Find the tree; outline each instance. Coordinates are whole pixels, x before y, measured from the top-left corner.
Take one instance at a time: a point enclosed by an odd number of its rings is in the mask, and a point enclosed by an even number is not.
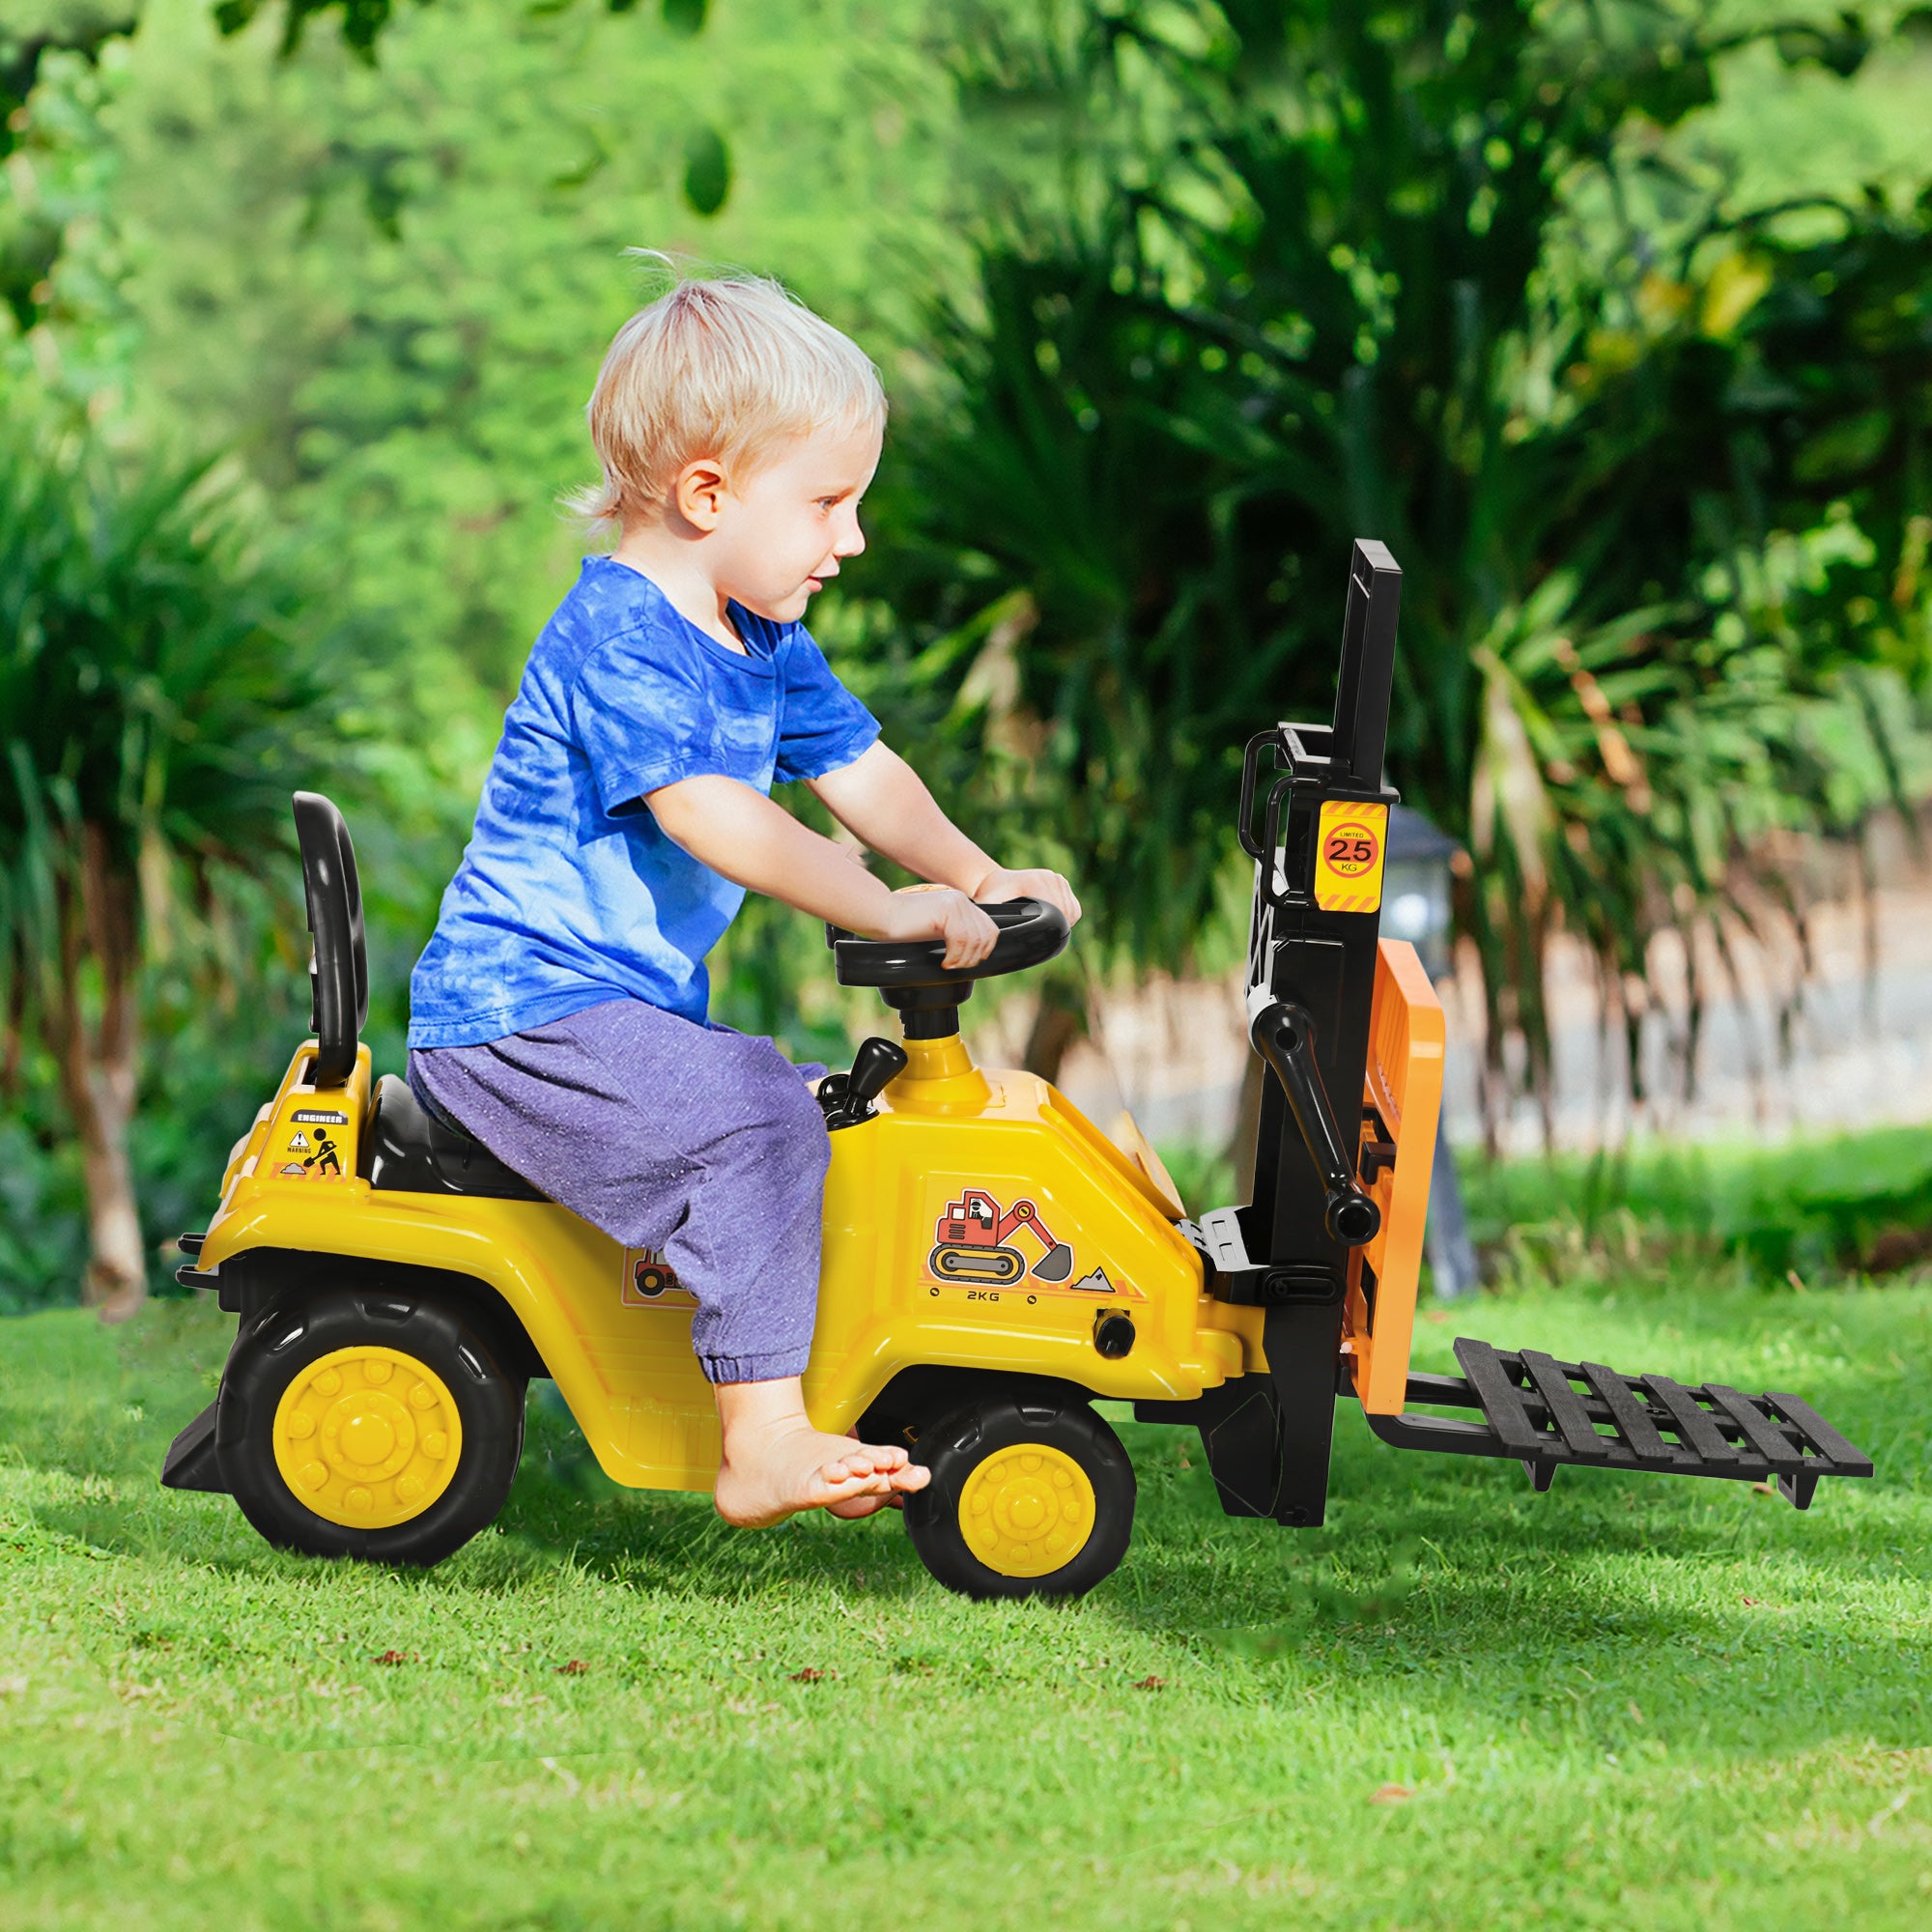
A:
[[[151,459],[125,467],[89,440],[61,434],[17,407],[0,443],[0,1022],[10,1078],[30,1039],[48,1053],[84,1158],[91,1247],[84,1297],[112,1319],[129,1315],[147,1291],[147,1257],[127,1146],[139,1068],[139,988],[147,952],[183,941],[195,920],[214,910],[226,879],[255,872],[284,852],[291,773],[309,774],[327,728],[327,691],[292,627],[296,602],[287,584],[251,551],[245,520],[208,464]]]
[[[0,162],[14,152],[33,124],[33,98],[40,81],[65,64],[92,71],[106,45],[134,36],[144,20],[141,0],[27,0],[20,18],[0,19]],[[5,185],[0,184],[0,301],[22,335],[61,314],[55,272],[70,238],[71,222],[44,195],[31,196],[27,207],[9,210]],[[394,0],[219,0],[211,13],[215,30],[226,39],[242,33],[266,15],[280,18],[279,50],[284,63],[298,54],[313,21],[338,15],[341,42],[363,65],[374,66],[380,43],[399,14]],[[686,140],[685,196],[696,213],[715,214],[729,194],[731,151],[716,128],[698,124]],[[702,32],[709,0],[661,0],[662,19],[672,35],[687,40]],[[638,0],[588,0],[588,5],[616,16],[636,12]],[[371,181],[371,213],[393,224],[394,210],[382,211],[386,183]],[[552,14],[568,12],[579,0],[555,0],[542,11]],[[376,160],[378,176],[385,172],[394,156]],[[77,93],[70,72],[64,92]],[[414,0],[419,8],[436,0]]]
[[[1872,46],[1854,19],[1722,30],[1714,8],[1478,1],[1384,7],[1122,3],[1037,11],[983,8],[968,79],[1001,113],[1059,116],[1068,166],[1059,209],[1024,202],[984,240],[979,304],[946,329],[958,404],[927,426],[920,476],[895,501],[917,561],[895,591],[921,648],[901,655],[952,697],[965,766],[1055,816],[1101,930],[1144,966],[1184,965],[1225,876],[1239,746],[1258,719],[1321,713],[1331,690],[1343,559],[1355,533],[1389,541],[1407,573],[1389,766],[1396,782],[1471,846],[1480,875],[1463,912],[1484,957],[1494,1072],[1510,1036],[1524,1041],[1532,1086],[1547,1072],[1543,951],[1559,920],[1594,946],[1614,1000],[1649,980],[1657,933],[1753,916],[1780,892],[1761,834],[1781,826],[1845,828],[1899,783],[1906,692],[1930,664],[1923,572],[1931,205],[1855,193],[1800,207],[1740,204],[1722,172],[1687,166],[1662,134],[1716,95],[1719,65],[1748,42],[1792,64],[1854,72]],[[977,669],[971,615],[1020,593],[1038,611],[1005,705],[966,702]],[[1032,756],[1002,759],[985,732],[1034,720]]]

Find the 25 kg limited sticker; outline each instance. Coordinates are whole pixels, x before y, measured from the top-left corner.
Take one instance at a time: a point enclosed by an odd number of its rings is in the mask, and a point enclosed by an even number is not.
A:
[[[1378,910],[1381,900],[1387,836],[1388,810],[1385,805],[1330,800],[1322,805],[1317,831],[1318,846],[1315,872],[1315,895],[1318,906],[1323,911],[1367,913]]]

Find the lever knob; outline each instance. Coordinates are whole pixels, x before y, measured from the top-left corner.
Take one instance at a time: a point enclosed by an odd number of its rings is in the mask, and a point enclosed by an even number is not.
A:
[[[859,1109],[865,1109],[909,1063],[909,1055],[899,1043],[875,1036],[867,1038],[857,1049],[849,1077],[848,1094]]]

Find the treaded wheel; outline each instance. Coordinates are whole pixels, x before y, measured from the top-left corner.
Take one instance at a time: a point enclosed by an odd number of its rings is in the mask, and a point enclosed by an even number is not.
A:
[[[218,1400],[215,1440],[221,1473],[245,1518],[272,1545],[309,1554],[427,1566],[442,1560],[495,1520],[508,1493],[523,1448],[525,1381],[505,1372],[484,1337],[448,1305],[384,1291],[344,1289],[282,1299],[250,1322],[230,1358]]]
[[[921,1558],[938,1581],[972,1598],[1083,1595],[1116,1570],[1129,1546],[1136,1488],[1130,1463],[1113,1430],[1082,1402],[1057,1407],[1024,1396],[994,1396],[962,1406],[921,1435],[913,1459],[932,1470],[931,1483],[904,1500],[905,1524]]]

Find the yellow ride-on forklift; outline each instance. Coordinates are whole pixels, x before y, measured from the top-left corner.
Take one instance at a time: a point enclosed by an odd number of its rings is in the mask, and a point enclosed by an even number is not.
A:
[[[820,1428],[906,1443],[933,1480],[904,1504],[907,1531],[936,1578],[972,1596],[1078,1595],[1104,1579],[1127,1550],[1136,1492],[1130,1464],[1094,1401],[1130,1402],[1139,1420],[1195,1427],[1226,1510],[1301,1527],[1322,1522],[1336,1398],[1355,1400],[1378,1437],[1400,1448],[1518,1460],[1542,1491],[1561,1464],[1774,1482],[1802,1510],[1823,1475],[1870,1476],[1873,1464],[1803,1402],[1456,1341],[1462,1378],[1409,1373],[1410,1342],[1443,1070],[1443,1013],[1411,948],[1378,935],[1390,791],[1381,781],[1401,573],[1380,544],[1354,546],[1333,723],[1272,726],[1246,747],[1238,833],[1256,867],[1246,1000],[1252,1039],[1266,1067],[1250,1203],[1188,1218],[1158,1157],[1128,1122],[1109,1140],[1041,1078],[977,1066],[958,1031],[974,980],[1040,965],[1067,943],[1061,915],[1037,900],[995,907],[999,943],[978,968],[947,972],[937,947],[830,934],[839,981],[877,989],[900,1018],[903,1043],[873,1037],[817,1091],[831,1135],[820,1302],[805,1393]],[[174,1440],[163,1483],[228,1493],[271,1543],[315,1554],[433,1564],[494,1520],[518,1467],[527,1379],[553,1377],[604,1470],[634,1488],[709,1490],[721,1453],[714,1405],[689,1346],[692,1299],[660,1254],[625,1250],[424,1112],[396,1074],[372,1079],[360,898],[348,830],[326,798],[298,793],[296,811],[313,946],[313,1029],[229,1162],[208,1231],[184,1236],[181,1277],[241,1319],[216,1401]]]

